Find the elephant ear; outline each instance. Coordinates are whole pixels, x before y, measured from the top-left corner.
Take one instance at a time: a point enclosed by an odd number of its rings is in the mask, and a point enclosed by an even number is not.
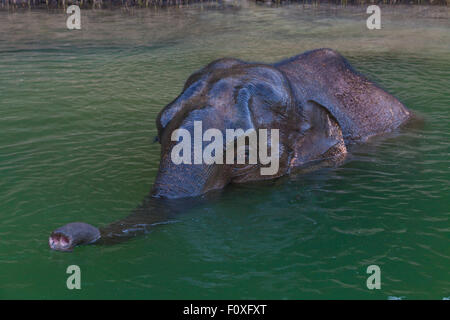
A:
[[[259,136],[261,129],[267,130],[268,146],[268,151],[272,156],[272,152],[276,152],[280,166],[275,174],[265,177],[272,178],[283,175],[287,172],[288,168],[287,164],[289,160],[291,150],[289,138],[290,132],[294,130],[295,119],[299,119],[299,114],[298,110],[295,106],[290,86],[288,81],[284,75],[278,70],[270,66],[261,64],[248,64],[245,68],[241,68],[233,75],[232,80],[235,86],[233,96],[232,112],[226,113],[232,116],[232,121],[226,121],[235,128],[241,128],[245,130],[254,129]],[[239,183],[263,179],[259,170],[252,170],[256,167],[261,168],[268,166],[259,163],[253,166],[233,166],[233,183]],[[278,147],[277,151],[273,151],[272,142],[272,138],[273,130],[278,130]],[[265,147],[258,144],[258,148]]]
[[[302,110],[303,114],[302,131],[302,136],[294,143],[294,155],[291,161],[291,167],[300,167],[313,161],[330,159],[342,157],[347,152],[343,136],[342,130],[335,117],[322,105],[312,100],[308,100],[303,106]]]
[[[253,64],[246,67],[245,74],[240,77],[241,84],[236,92],[236,97],[237,103],[241,105],[241,108],[248,108],[251,112],[257,128],[272,128],[278,121],[280,126],[285,126],[289,117],[295,116],[294,114],[299,112],[295,105],[290,84],[287,78],[278,70],[272,67],[265,65]],[[277,118],[279,120],[274,122],[273,118]]]

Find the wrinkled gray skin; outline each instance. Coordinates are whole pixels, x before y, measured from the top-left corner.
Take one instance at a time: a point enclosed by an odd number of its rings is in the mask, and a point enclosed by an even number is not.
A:
[[[172,214],[205,201],[206,197],[198,197],[214,190],[223,189],[227,184],[276,178],[288,174],[292,169],[307,166],[312,163],[339,163],[345,155],[349,144],[366,140],[370,137],[394,130],[411,117],[410,111],[394,97],[354,70],[341,55],[329,48],[310,51],[272,65],[257,63],[249,63],[234,59],[222,59],[215,61],[189,77],[181,94],[161,111],[157,119],[158,139],[161,144],[161,158],[158,175],[148,199],[129,216],[100,230],[90,225],[82,223],[69,224],[54,231],[49,238],[50,248],[67,252],[77,245],[99,242],[114,242],[147,231],[154,225],[169,220]],[[261,164],[252,165],[186,164],[175,165],[171,160],[171,151],[176,142],[170,140],[174,129],[185,128],[193,135],[193,122],[202,120],[203,132],[210,128],[220,129],[225,137],[225,129],[279,129],[280,143],[280,163],[278,172],[271,176],[262,176],[260,172]]]

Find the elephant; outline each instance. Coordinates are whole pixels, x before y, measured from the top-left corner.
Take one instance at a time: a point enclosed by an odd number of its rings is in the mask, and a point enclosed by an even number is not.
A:
[[[52,232],[49,239],[50,249],[70,252],[77,245],[96,243],[113,243],[146,232],[154,226],[166,222],[171,215],[208,200],[227,185],[255,181],[275,179],[289,174],[293,169],[323,164],[340,164],[345,158],[349,145],[367,141],[370,137],[393,131],[412,118],[412,113],[396,98],[355,70],[343,56],[334,50],[325,48],[309,51],[274,64],[252,63],[230,58],[225,58],[214,61],[190,76],[185,83],[181,94],[161,110],[156,119],[157,139],[161,146],[159,170],[150,193],[143,203],[127,217],[100,229],[82,222],[70,223]],[[195,124],[200,122],[203,129],[213,129],[220,133],[240,129],[245,130],[276,129],[278,134],[278,148],[270,151],[278,156],[278,168],[273,174],[263,175],[261,169],[266,165],[259,161],[252,163],[187,162],[175,163],[172,156],[178,142],[173,133],[181,129],[195,135]],[[233,149],[236,136],[229,141]],[[202,141],[200,146],[205,147],[208,141]],[[185,152],[196,151],[190,146]],[[269,145],[274,145],[271,139]],[[246,152],[244,158],[249,156]]]

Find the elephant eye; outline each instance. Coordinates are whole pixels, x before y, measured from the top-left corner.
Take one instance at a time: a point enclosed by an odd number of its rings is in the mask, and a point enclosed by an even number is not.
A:
[[[235,144],[234,153],[234,164],[248,164],[250,160],[250,149],[249,144],[247,139],[246,138],[245,144],[245,148],[243,152],[239,150],[238,149],[236,145]]]

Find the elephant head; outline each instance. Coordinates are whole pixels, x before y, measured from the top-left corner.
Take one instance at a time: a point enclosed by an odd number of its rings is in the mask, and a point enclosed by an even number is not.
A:
[[[186,82],[182,93],[162,110],[157,117],[158,139],[161,145],[161,159],[158,173],[152,192],[153,196],[171,198],[175,198],[200,195],[214,189],[221,189],[227,184],[275,178],[286,174],[292,166],[312,159],[320,153],[324,153],[341,138],[340,130],[335,121],[325,110],[312,102],[304,106],[300,105],[293,97],[290,83],[281,71],[269,65],[247,63],[233,59],[222,59],[212,63],[190,76]],[[174,163],[174,150],[181,141],[177,139],[181,130],[190,137],[200,137],[211,128],[222,134],[224,150],[215,150],[224,161],[211,163],[192,160],[195,153],[199,154],[212,142],[213,138],[201,139],[196,147],[190,138],[190,146],[182,152],[191,162]],[[238,161],[239,150],[237,148],[238,136],[250,132],[255,133],[253,144],[250,138],[245,139],[245,158]],[[267,164],[259,157],[261,149],[270,153],[276,164],[271,163],[275,168],[268,175]],[[251,149],[258,157],[256,163],[249,160]],[[228,158],[230,147],[234,156],[232,160]],[[230,138],[229,131],[238,133]],[[201,124],[201,129],[196,128],[196,124]]]
[[[276,178],[289,172],[290,168],[317,159],[325,154],[346,153],[340,128],[333,116],[313,100],[302,104],[293,97],[291,85],[285,75],[275,67],[262,64],[247,63],[234,59],[222,59],[212,63],[189,77],[181,94],[160,112],[157,119],[158,139],[161,144],[161,160],[158,174],[152,192],[154,196],[173,198],[199,195],[214,189],[220,189],[230,183],[238,183],[250,181]],[[224,158],[230,147],[235,148],[233,155],[238,156],[237,144],[231,145],[226,133],[230,130],[245,132],[254,131],[258,136],[258,149],[267,147],[261,144],[261,129],[278,133],[276,145],[272,145],[275,139],[267,139],[268,144],[267,148],[277,159],[277,169],[270,174],[262,174],[261,168],[266,167],[259,157],[257,163],[249,163],[248,149],[255,150],[253,145],[249,146],[250,138],[246,142],[246,163],[242,164],[236,158],[230,162],[207,164],[208,163],[175,164],[172,159],[174,148],[179,141],[173,139],[174,131],[182,129],[194,136],[196,122],[202,124],[202,130],[215,129],[222,133],[227,150],[223,150]],[[210,143],[202,140],[202,150]],[[190,150],[191,155],[195,153],[195,147],[193,143]]]

